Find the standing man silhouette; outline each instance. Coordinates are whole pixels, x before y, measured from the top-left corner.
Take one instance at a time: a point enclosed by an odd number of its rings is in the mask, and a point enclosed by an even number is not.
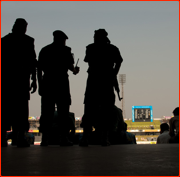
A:
[[[71,104],[71,100],[69,83],[68,76],[68,69],[72,71],[76,75],[79,71],[79,67],[74,68],[74,60],[71,52],[71,48],[66,46],[66,40],[68,39],[67,35],[63,32],[59,30],[53,32],[54,39],[53,43],[46,46],[40,51],[38,62],[38,75],[39,91],[39,95],[42,96],[41,108],[40,131],[43,133],[42,138],[41,146],[48,146],[48,136],[50,127],[51,127],[55,109],[55,103],[57,106],[57,110],[59,118],[58,122],[60,129],[61,138],[60,145],[63,146],[71,146],[74,144],[69,141],[67,137],[69,132],[67,123],[68,123],[69,112],[69,108]],[[42,76],[42,72],[44,73]]]
[[[34,39],[31,37],[25,34],[27,29],[28,24],[25,19],[19,18],[15,22],[12,29],[12,33],[10,33],[2,38],[1,39],[2,47],[1,45],[2,56],[1,54],[2,64],[2,108],[1,121],[2,119],[1,131],[5,132],[7,124],[12,125],[13,135],[12,145],[16,145],[19,147],[28,147],[30,146],[27,142],[24,137],[25,132],[29,131],[29,124],[28,120],[29,114],[29,109],[28,102],[30,99],[30,95],[29,91],[33,88],[32,94],[35,92],[37,87],[36,84],[36,63],[37,65],[36,54],[34,48]],[[4,132],[1,137],[4,145],[5,145]],[[30,86],[30,75],[31,76],[32,82]]]
[[[94,43],[87,46],[86,49],[86,55],[84,61],[88,63],[89,67],[87,73],[88,71],[88,76],[84,102],[85,106],[84,111],[84,115],[82,121],[83,129],[84,127],[83,137],[79,145],[82,146],[88,146],[88,133],[92,130],[92,126],[96,124],[100,124],[102,134],[101,138],[101,142],[102,146],[106,146],[110,145],[108,138],[108,121],[111,121],[111,118],[115,102],[114,85],[115,80],[120,68],[121,64],[123,60],[121,56],[118,48],[111,44],[109,39],[107,37],[108,33],[104,29],[95,30],[94,39]],[[96,119],[95,121],[95,117],[97,117]]]

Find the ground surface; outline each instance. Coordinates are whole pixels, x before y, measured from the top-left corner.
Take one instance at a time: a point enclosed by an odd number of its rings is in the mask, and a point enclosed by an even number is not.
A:
[[[66,176],[64,175],[72,176],[87,176],[85,175],[92,176],[104,176],[106,175],[111,176],[115,175],[120,176],[141,176],[139,175],[148,176],[179,176],[179,146],[176,144],[171,144],[163,145],[156,144],[158,145],[114,145],[107,147],[92,145],[88,147],[80,147],[77,145],[70,147],[50,146],[46,147],[42,147],[34,145],[28,148],[19,148],[10,146],[6,148],[2,148],[1,151],[2,158],[1,164],[2,176],[54,176]]]

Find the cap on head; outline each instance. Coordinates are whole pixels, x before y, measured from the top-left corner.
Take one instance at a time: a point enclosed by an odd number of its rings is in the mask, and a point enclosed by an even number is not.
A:
[[[93,35],[100,37],[107,37],[108,33],[104,30],[106,29],[98,29],[100,30],[95,30],[95,34]]]
[[[14,25],[21,26],[27,26],[28,24],[25,19],[21,18],[17,18],[14,24]]]
[[[59,30],[57,30],[53,32],[53,36],[56,37],[58,37],[64,39],[68,39],[67,35],[63,32]]]
[[[13,26],[12,31],[18,33],[23,33],[23,35],[26,31],[27,26],[28,24],[25,19],[21,18],[17,18]]]
[[[101,42],[105,43],[103,42],[107,43],[110,43],[110,41],[107,36],[108,36],[108,34],[105,29],[98,29],[100,30],[95,30],[94,38],[97,43],[98,40],[101,44]]]

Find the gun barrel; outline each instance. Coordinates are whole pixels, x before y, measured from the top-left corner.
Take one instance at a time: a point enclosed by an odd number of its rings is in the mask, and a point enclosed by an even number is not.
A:
[[[75,67],[77,67],[78,61],[79,63],[79,57],[78,59]]]
[[[121,99],[119,93],[118,94],[119,101],[121,101]]]

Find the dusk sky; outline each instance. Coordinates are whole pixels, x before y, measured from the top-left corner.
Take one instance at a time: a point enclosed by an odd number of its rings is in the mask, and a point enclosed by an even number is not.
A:
[[[93,42],[94,31],[101,28],[105,29],[112,44],[116,45],[119,49],[124,60],[121,67],[119,74],[126,74],[126,83],[124,86],[124,92],[125,114],[127,118],[132,118],[132,106],[151,105],[153,108],[153,114],[154,118],[159,118],[163,116],[171,116],[174,108],[179,106],[179,1],[169,2],[153,2],[139,1],[135,2],[115,1],[110,2],[80,1],[75,2],[69,1],[54,1],[50,2],[40,1],[34,1],[30,2],[26,1],[6,1],[1,1],[1,38],[12,31],[11,30],[16,18],[24,18],[28,23],[27,35],[35,38],[35,50],[38,58],[39,52],[41,48],[53,42],[52,32],[56,30],[61,30],[65,32],[69,38],[65,44],[72,48],[72,52],[75,56],[75,63],[79,57],[80,73],[75,76],[69,70],[69,75],[72,103],[70,111],[75,113],[76,118],[83,116],[84,107],[83,103],[87,77],[88,64],[84,62],[86,46]],[[30,112],[29,116],[40,116],[41,109],[40,97],[37,92],[32,94],[29,106]],[[116,106],[120,107],[121,103],[116,97]],[[19,109],[19,114],[22,112]]]

